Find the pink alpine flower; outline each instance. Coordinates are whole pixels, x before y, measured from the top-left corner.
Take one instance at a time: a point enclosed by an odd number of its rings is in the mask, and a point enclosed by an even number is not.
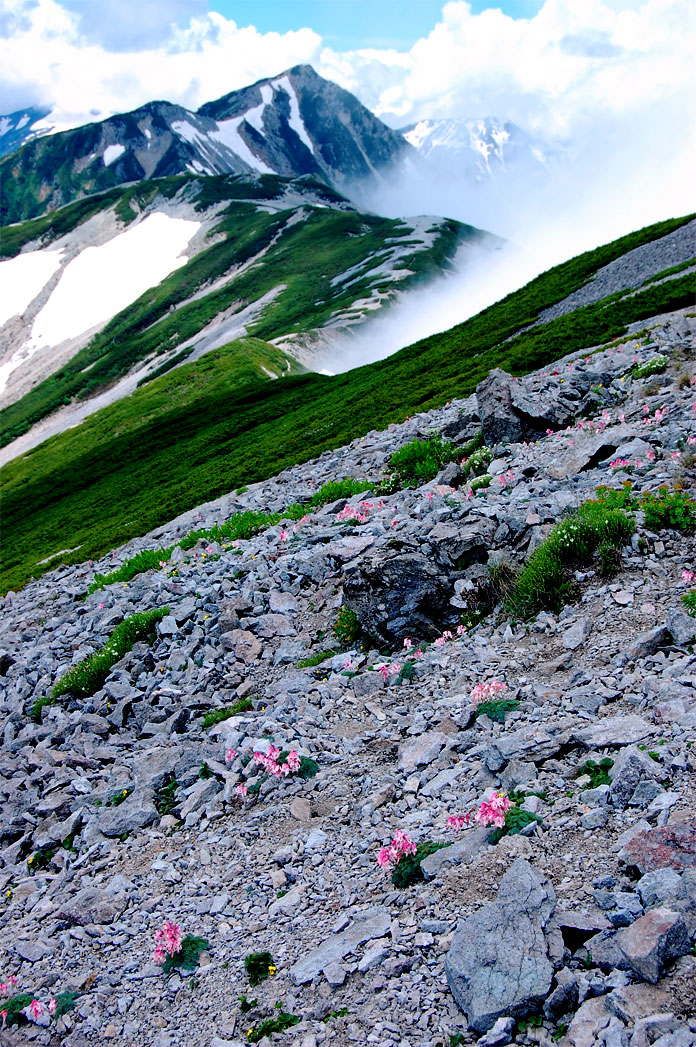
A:
[[[486,701],[490,701],[503,692],[507,691],[507,685],[503,682],[496,679],[486,682],[477,684],[472,690],[470,696],[470,700],[476,705]]]
[[[283,528],[280,532],[279,535],[279,539],[282,543],[283,542],[288,540],[289,536],[288,532]]]
[[[468,813],[465,815],[451,816],[447,818],[446,826],[454,832],[459,832],[465,825],[468,826],[470,819],[470,814]]]
[[[236,792],[240,797],[245,798],[247,794],[248,790],[248,786],[245,784],[238,784],[236,787]]]
[[[0,1010],[0,1016],[2,1019],[2,1029],[4,1030],[6,1026],[7,1018],[9,1013],[7,1009]]]
[[[482,802],[475,816],[476,822],[483,826],[488,826],[492,825],[498,828],[504,828],[505,822],[505,816],[511,805],[508,797],[503,793],[494,793],[489,800]]]
[[[409,637],[405,637],[403,641],[403,646],[406,651],[410,651],[413,645],[412,646],[412,641]]]
[[[56,999],[52,997],[49,1002],[47,1009],[52,1017],[55,1016],[56,1011],[58,1006]]]
[[[391,865],[395,866],[399,864],[401,858],[407,855],[414,855],[417,851],[417,845],[411,841],[410,836],[398,828],[391,844],[387,846],[383,846],[378,853],[377,863],[381,868],[385,868]]]
[[[180,952],[183,940],[183,936],[180,927],[171,921],[167,920],[161,929],[155,932],[155,940],[157,943],[153,959],[158,963],[164,963],[167,955],[172,957]]]
[[[232,748],[228,748],[226,751],[226,762],[230,762],[233,761],[237,754],[236,750]]]
[[[686,569],[682,570],[682,579],[685,584],[692,584],[696,579],[696,572]]]
[[[290,750],[286,760],[286,764],[292,773],[299,771],[301,763],[301,759],[298,753],[294,750]]]
[[[30,1003],[28,1008],[30,1012],[31,1016],[35,1021],[40,1018],[44,1011],[44,1007],[42,1003],[37,999],[33,999]]]

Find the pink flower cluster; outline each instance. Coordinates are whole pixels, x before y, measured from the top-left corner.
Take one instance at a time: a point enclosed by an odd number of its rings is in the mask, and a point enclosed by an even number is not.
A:
[[[493,680],[478,684],[471,690],[470,699],[475,705],[493,699],[498,695],[507,691],[507,686],[504,682],[494,679]]]
[[[169,920],[165,922],[162,928],[155,932],[155,940],[157,943],[153,957],[154,961],[159,964],[163,964],[166,960],[167,956],[173,957],[180,952],[183,940],[181,928]]]
[[[18,980],[17,976],[11,975],[6,982],[0,983],[0,997],[5,998],[9,996],[11,990],[15,990],[18,985]]]
[[[650,410],[648,405],[643,405],[643,423],[651,427],[659,424],[664,421],[669,411],[669,407],[663,404],[661,408],[657,408],[652,416],[650,414]]]
[[[494,792],[488,801],[483,801],[474,816],[476,823],[482,826],[494,826],[498,828],[505,828],[505,816],[511,805],[511,801],[501,792]],[[448,817],[446,826],[454,832],[458,832],[465,826],[470,825],[471,813]]]
[[[412,842],[409,835],[401,830],[397,830],[392,843],[388,846],[383,846],[380,850],[377,859],[377,864],[382,868],[398,865],[402,857],[409,855],[415,855],[417,850],[417,845]]]
[[[613,470],[623,469],[631,467],[631,462],[627,459],[621,458],[617,458],[609,462],[609,468]]]
[[[504,487],[513,485],[515,481],[515,477],[513,471],[509,468],[505,473],[501,474],[498,479],[500,484]]]
[[[686,569],[682,570],[682,579],[685,584],[692,584],[696,579],[696,572]]]
[[[293,750],[289,751],[286,759],[282,764],[277,761],[281,753],[281,749],[271,744],[267,753],[257,752],[254,753],[254,759],[257,765],[261,766],[270,775],[279,779],[282,776],[287,776],[298,771],[300,767],[300,758],[297,752]]]
[[[359,510],[347,504],[338,514],[336,518],[339,522],[352,521],[359,523],[363,523],[367,522],[370,512],[375,509],[375,504],[364,499],[360,504]],[[376,506],[377,510],[383,509],[385,504],[382,499]]]

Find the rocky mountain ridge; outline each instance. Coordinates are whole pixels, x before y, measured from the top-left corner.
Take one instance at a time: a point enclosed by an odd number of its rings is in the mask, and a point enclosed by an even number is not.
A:
[[[318,75],[311,66],[301,65],[210,102],[195,112],[165,101],[153,101],[133,111],[30,141],[0,162],[0,220],[3,225],[32,218],[90,194],[122,184],[186,173],[209,175],[258,173],[293,178],[309,175],[344,191],[349,184],[377,179],[411,149],[403,137],[383,123],[348,92]]]
[[[74,990],[76,1007],[58,1018],[26,1016],[34,1042],[80,1047],[106,1039],[130,1044],[235,1047],[247,1042],[415,1047],[451,1043],[693,1047],[696,919],[696,830],[692,810],[696,716],[695,620],[684,612],[685,572],[693,571],[693,540],[673,527],[650,531],[640,508],[614,577],[602,578],[597,560],[573,575],[574,599],[525,623],[510,617],[491,579],[527,560],[560,521],[604,484],[617,489],[629,478],[638,492],[694,487],[694,316],[684,311],[637,324],[623,341],[573,355],[523,379],[492,371],[475,395],[405,421],[185,514],[95,563],[61,568],[5,598],[1,642],[4,801],[2,809],[3,974],[40,1001]],[[370,494],[400,446],[435,432],[462,448],[483,431],[489,484],[473,482],[457,459],[424,486]],[[43,703],[70,665],[99,650],[127,615],[158,608],[163,612],[152,643],[138,642],[91,696]],[[204,535],[174,550],[160,567],[85,595],[96,574],[112,571],[143,550],[169,547],[189,534],[251,511],[278,512],[282,518],[254,537],[233,541]],[[522,832],[493,842],[483,825],[450,832],[446,820],[469,812],[500,789],[531,816]],[[168,918],[208,943],[193,973],[164,975],[152,958],[155,933]],[[423,879],[403,889],[392,885],[376,858],[399,829],[419,842],[450,843],[421,861]],[[254,755],[296,751],[317,774],[262,777]],[[474,689],[494,679],[505,683],[512,705],[501,721],[478,713]],[[324,484],[348,477],[366,489],[313,510],[311,500]],[[244,956],[269,953],[262,981],[251,985]],[[356,638],[347,607],[379,645]],[[305,516],[282,514],[295,501],[307,507]]]

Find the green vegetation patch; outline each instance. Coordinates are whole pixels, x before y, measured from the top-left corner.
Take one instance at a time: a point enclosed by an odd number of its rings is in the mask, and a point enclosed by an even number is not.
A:
[[[516,579],[507,605],[510,612],[526,619],[543,610],[557,612],[572,596],[572,569],[591,563],[597,549],[602,545],[619,550],[631,536],[634,530],[633,518],[620,509],[609,508],[600,501],[590,501],[585,503],[574,513],[556,525],[543,543],[534,551]]]
[[[671,492],[666,486],[660,486],[657,496],[649,492],[644,492],[642,496],[641,505],[644,511],[645,525],[648,530],[656,531],[665,528],[675,529],[685,534],[692,534],[696,529],[696,504],[688,493],[677,488]]]
[[[169,608],[163,607],[129,616],[115,628],[107,644],[95,653],[72,666],[68,670],[55,684],[52,691],[53,699],[69,692],[75,697],[88,697],[94,694],[104,683],[114,665],[140,640],[151,640],[154,636],[156,623],[168,614]]]
[[[461,455],[461,451],[453,444],[443,440],[439,434],[435,434],[426,440],[414,439],[403,446],[390,457],[389,466],[391,473],[396,476],[401,486],[408,487],[419,486],[432,480],[446,463]]]
[[[200,954],[209,948],[209,942],[204,938],[187,934],[183,939],[180,950],[173,955],[168,955],[165,960],[162,969],[165,974],[169,973],[175,968],[187,971],[195,970],[198,965]]]
[[[416,853],[402,856],[392,872],[392,883],[399,888],[406,888],[424,878],[420,863],[432,853],[452,845],[448,842],[425,841],[418,844]]]
[[[0,578],[1,591],[16,588],[59,563],[97,558],[126,541],[156,527],[200,503],[249,483],[259,481],[365,434],[472,392],[495,365],[521,375],[573,351],[591,348],[625,334],[629,323],[692,303],[696,284],[693,274],[675,277],[621,301],[599,302],[523,332],[547,308],[582,286],[597,269],[637,246],[668,234],[694,216],[652,226],[558,266],[454,329],[420,341],[385,360],[332,377],[314,374],[290,376],[279,383],[261,379],[255,368],[245,371],[245,352],[239,348],[216,351],[153,382],[1,469],[5,560]],[[80,549],[46,565],[37,564],[51,553],[78,545]]]
[[[366,481],[356,480],[349,478],[339,481],[328,481],[310,498],[310,505],[314,507],[320,507],[326,504],[330,504],[341,499],[348,499],[358,494],[368,492],[373,486]]]
[[[609,785],[611,781],[609,772],[615,762],[610,757],[604,757],[599,762],[589,759],[582,764],[577,773],[578,777],[585,775],[589,776],[590,780],[589,788],[595,789],[602,785]]]
[[[266,951],[252,953],[247,955],[244,962],[246,972],[251,986],[254,987],[270,976],[275,970],[274,960],[270,952]]]
[[[241,698],[232,705],[227,707],[212,710],[205,714],[202,724],[204,730],[223,722],[229,718],[244,712],[248,711],[253,708],[253,703],[247,698]]]

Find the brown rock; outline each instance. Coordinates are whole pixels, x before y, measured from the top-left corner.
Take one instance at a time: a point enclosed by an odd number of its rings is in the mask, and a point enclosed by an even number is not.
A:
[[[688,868],[696,867],[696,817],[684,821],[638,833],[627,842],[619,856],[626,865],[637,868],[642,875],[653,870],[669,867],[681,872]]]
[[[617,936],[619,947],[635,972],[646,981],[656,984],[660,977],[665,963],[670,960],[688,953],[690,946],[689,934],[682,915],[667,909],[655,908],[645,914],[628,927],[621,930]]]

